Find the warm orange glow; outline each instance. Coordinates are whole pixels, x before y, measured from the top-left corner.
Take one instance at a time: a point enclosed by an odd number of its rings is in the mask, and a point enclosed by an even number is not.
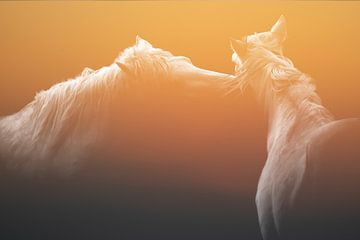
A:
[[[277,3],[195,2],[143,2],[12,2],[0,3],[0,28],[1,32],[0,45],[0,114],[5,115],[15,112],[32,100],[35,92],[49,87],[55,83],[73,77],[81,72],[84,67],[98,68],[110,64],[120,51],[134,43],[137,34],[150,41],[153,45],[170,51],[175,55],[183,55],[191,58],[193,63],[199,67],[216,71],[233,73],[233,66],[228,38],[233,37],[238,38],[249,33],[267,31],[282,13],[286,16],[288,23],[288,39],[285,44],[284,54],[292,59],[297,67],[315,78],[319,93],[327,107],[338,117],[360,116],[359,90],[360,86],[360,32],[360,2],[287,2]],[[142,152],[135,148],[134,153],[146,155],[153,154],[154,160],[161,149],[162,157],[166,156],[163,149],[169,152],[193,157],[180,159],[186,168],[190,165],[195,171],[188,174],[202,180],[201,174],[206,175],[211,185],[223,188],[231,187],[234,191],[242,187],[253,192],[261,168],[265,160],[266,120],[261,108],[252,96],[246,95],[237,99],[237,103],[230,102],[221,104],[215,99],[200,100],[193,105],[194,115],[172,118],[179,124],[172,124],[178,129],[165,130],[156,137],[158,141],[146,142],[140,130],[130,136],[144,140]],[[194,128],[192,132],[181,136],[182,129]],[[162,139],[173,137],[178,136],[170,142]],[[144,126],[152,126],[148,121]],[[180,147],[185,141],[185,149]],[[204,170],[204,164],[209,167]],[[240,152],[242,157],[239,163]]]

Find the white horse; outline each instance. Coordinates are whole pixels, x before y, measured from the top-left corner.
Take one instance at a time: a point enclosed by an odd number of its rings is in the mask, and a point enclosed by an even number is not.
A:
[[[6,169],[32,176],[41,176],[49,173],[65,177],[73,174],[79,169],[79,165],[93,154],[93,150],[101,140],[110,142],[114,139],[106,139],[103,133],[105,128],[109,129],[109,118],[118,107],[121,96],[135,94],[140,95],[145,91],[155,90],[162,91],[162,86],[167,85],[181,86],[189,90],[210,87],[220,80],[231,78],[233,76],[202,69],[194,66],[188,58],[180,56],[174,56],[169,52],[154,47],[148,42],[137,36],[135,45],[127,49],[115,59],[114,63],[95,71],[88,68],[84,69],[81,75],[73,79],[56,84],[49,89],[36,95],[35,99],[20,111],[12,115],[1,118],[0,123],[0,158]]]
[[[245,37],[241,40],[232,40],[231,44],[234,51],[233,57],[236,67],[237,79],[229,82],[229,91],[241,90],[248,85],[253,89],[259,100],[265,104],[269,119],[269,126],[267,142],[267,148],[268,156],[259,181],[256,196],[256,202],[260,227],[264,239],[360,239],[360,125],[360,119],[353,119],[335,120],[328,110],[322,105],[311,78],[297,69],[289,59],[283,56],[282,45],[287,35],[285,19],[282,15],[269,32],[257,33]]]

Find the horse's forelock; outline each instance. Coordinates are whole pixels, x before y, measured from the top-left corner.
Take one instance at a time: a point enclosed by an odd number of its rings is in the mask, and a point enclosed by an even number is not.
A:
[[[146,78],[153,78],[162,79],[168,76],[169,66],[169,59],[174,56],[170,52],[157,48],[150,46],[143,46],[135,45],[124,50],[114,61],[122,64],[126,66],[129,71],[130,75],[138,80]]]
[[[236,54],[233,55],[233,61],[237,64],[235,70],[237,77],[228,84],[230,88],[229,92],[234,92],[239,89],[241,93],[253,80],[255,90],[256,90],[258,98],[265,98],[264,101],[267,102],[270,95],[274,92],[282,92],[292,85],[299,83],[310,83],[312,79],[295,68],[291,60],[281,55],[275,53],[262,46],[252,45],[254,46],[249,46],[246,59],[242,62]]]
[[[263,47],[255,47],[250,50],[248,59],[243,64],[243,71],[239,74],[238,78],[240,82],[240,86],[247,86],[252,79],[257,77],[257,85],[254,87],[257,93],[257,97],[267,105],[277,96],[289,97],[303,111],[307,111],[310,109],[315,109],[320,112],[325,116],[331,116],[322,105],[320,99],[315,91],[316,89],[312,78],[295,68],[291,60],[281,55],[274,53]]]

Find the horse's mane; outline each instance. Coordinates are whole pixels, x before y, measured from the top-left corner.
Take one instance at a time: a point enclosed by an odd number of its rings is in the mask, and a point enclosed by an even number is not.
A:
[[[41,124],[41,129],[48,134],[59,124],[71,118],[70,116],[77,115],[76,119],[81,120],[86,120],[88,116],[84,112],[89,108],[93,108],[93,113],[97,114],[100,110],[113,94],[118,94],[119,89],[123,90],[131,86],[145,83],[140,81],[150,81],[155,75],[157,80],[163,80],[168,72],[166,57],[171,57],[170,53],[160,49],[136,45],[124,50],[115,61],[124,63],[130,71],[125,73],[115,64],[100,69],[96,71],[92,71],[88,68],[84,69],[81,75],[73,79],[59,83],[47,90],[43,91],[36,95],[34,102],[31,104],[34,110],[34,120]]]
[[[226,84],[231,94],[237,90],[243,91],[250,83],[253,87],[258,99],[266,105],[265,109],[270,113],[269,110],[279,104],[283,105],[282,111],[283,121],[277,128],[286,128],[293,125],[292,129],[287,137],[289,140],[293,136],[305,136],[312,127],[318,127],[334,119],[332,115],[321,103],[321,99],[316,92],[316,88],[311,77],[298,70],[288,58],[270,51],[266,48],[262,46],[256,46],[248,49],[248,57],[243,63],[237,55],[233,56],[235,63],[240,64],[237,67],[238,72],[237,77]],[[268,141],[268,149],[273,141],[282,130],[279,131],[269,132]],[[269,118],[271,124],[273,116]]]
[[[331,115],[325,107],[321,105],[321,100],[316,92],[316,88],[311,77],[294,67],[294,65],[291,60],[283,56],[270,51],[264,47],[257,46],[248,49],[248,58],[243,63],[235,53],[233,56],[233,60],[237,65],[237,77],[226,84],[228,84],[229,93],[238,90],[243,91],[252,80],[258,98],[263,101],[265,105],[267,105],[274,100],[274,97],[286,98],[293,102],[297,109],[305,112],[308,111],[320,113],[327,117]]]
[[[8,154],[15,153],[20,160],[9,164],[16,167],[26,161],[39,161],[39,158],[52,158],[60,149],[72,144],[68,142],[76,143],[80,148],[96,141],[100,133],[99,129],[112,98],[125,89],[135,85],[148,83],[156,78],[156,81],[164,80],[168,73],[166,58],[172,56],[169,52],[139,44],[126,49],[116,58],[114,63],[95,71],[85,67],[81,75],[69,80],[56,84],[47,90],[41,91],[36,95],[34,100],[17,113],[3,118],[0,122],[0,129],[2,137],[6,137],[7,146],[2,146]],[[118,61],[126,65],[130,72],[125,72],[117,65]]]
[[[168,77],[169,70],[168,62],[169,58],[173,56],[170,52],[157,48],[152,47],[149,43],[143,43],[139,42],[136,46],[125,49],[123,53],[119,55],[115,62],[119,64],[125,65],[128,73],[135,78],[127,84],[135,84],[139,82],[137,81],[142,81],[141,84],[149,84],[153,85],[158,83]]]

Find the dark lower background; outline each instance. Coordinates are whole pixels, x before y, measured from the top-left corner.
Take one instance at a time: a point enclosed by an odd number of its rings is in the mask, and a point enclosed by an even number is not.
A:
[[[131,108],[125,111],[121,107],[108,127],[107,141],[92,149],[91,159],[87,159],[79,174],[67,180],[62,180],[46,177],[39,179],[29,179],[2,173],[0,177],[0,239],[115,239],[128,240],[157,239],[162,240],[175,239],[188,240],[209,239],[229,240],[236,239],[261,239],[257,219],[255,204],[255,196],[257,183],[265,158],[266,124],[264,116],[262,126],[256,130],[252,128],[253,119],[260,119],[264,114],[260,107],[248,114],[240,117],[234,113],[240,110],[247,111],[247,106],[237,99],[216,97],[206,98],[200,97],[185,101],[182,97],[167,98],[167,104],[161,104],[162,98],[151,101],[147,97],[131,103]],[[242,99],[253,98],[248,93]]]
[[[19,183],[10,189],[6,189],[6,196],[2,196],[1,203],[1,226],[0,239],[122,239],[126,240],[157,239],[228,239],[261,239],[259,233],[255,211],[254,200],[246,196],[228,196],[200,188],[184,186],[175,188],[169,185],[159,186],[125,186],[121,184],[94,184],[85,188],[82,184],[71,183],[65,184],[48,183],[44,184]]]

